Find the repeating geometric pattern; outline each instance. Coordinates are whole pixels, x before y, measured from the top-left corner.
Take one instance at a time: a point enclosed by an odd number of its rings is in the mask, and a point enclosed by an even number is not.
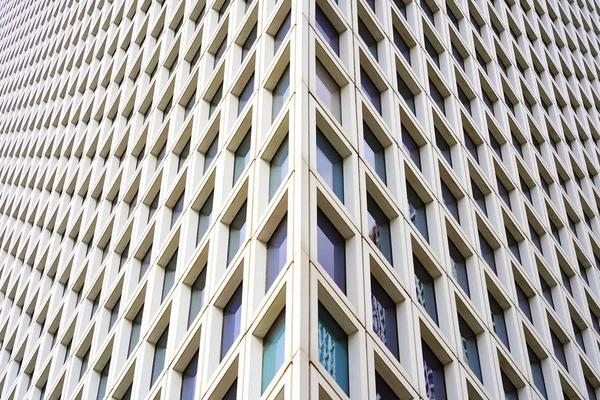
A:
[[[0,6],[0,399],[287,399],[326,398],[595,399],[600,393],[600,2],[593,0],[89,0],[51,1],[7,0]],[[265,353],[264,338],[279,315],[284,315],[284,344]],[[320,319],[325,309],[340,328],[328,330]],[[262,372],[266,364],[277,371],[265,382]],[[283,238],[270,239],[285,218]]]

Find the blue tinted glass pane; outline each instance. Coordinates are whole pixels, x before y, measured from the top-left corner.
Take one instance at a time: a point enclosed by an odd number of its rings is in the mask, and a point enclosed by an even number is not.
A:
[[[397,359],[399,359],[399,354],[397,328],[396,305],[393,301],[377,281],[372,276],[371,280],[372,294],[372,311],[373,329],[376,334]]]
[[[288,139],[287,135],[280,145],[277,151],[273,157],[270,164],[269,191],[269,199],[271,199],[280,186],[283,179],[288,171]]]
[[[273,91],[272,116],[272,121],[276,118],[283,105],[287,99],[289,95],[290,84],[289,79],[290,81],[289,70],[289,65],[284,71],[281,76]]]
[[[198,363],[198,350],[189,362],[182,375],[182,379],[181,400],[194,400],[197,373]]]
[[[287,257],[287,216],[282,219],[282,220],[278,226],[267,244],[267,271],[266,290],[268,290],[279,274],[279,273],[285,264]]]
[[[319,361],[347,395],[349,395],[348,352],[348,344],[346,334],[329,313],[320,303],[319,306],[319,318],[318,337]]]
[[[227,262],[228,266],[230,264],[233,258],[237,253],[245,239],[246,218],[246,214],[247,208],[245,201],[230,225],[229,232],[228,253]]]
[[[388,218],[379,207],[373,198],[368,193],[367,197],[368,221],[369,237],[391,265],[393,264],[392,255],[391,235],[390,230],[390,224]]]
[[[283,363],[285,355],[285,310],[278,317],[263,340],[263,356],[262,379],[262,392],[264,392]]]
[[[222,333],[221,356],[221,360],[225,356],[233,343],[240,333],[241,319],[242,286],[240,285],[230,299],[223,311],[223,326]]]
[[[319,173],[341,201],[344,202],[343,162],[343,159],[319,129],[317,129],[317,169]]]
[[[385,151],[383,147],[379,141],[365,123],[363,124],[363,128],[365,144],[364,148],[365,152],[365,156],[370,165],[374,168],[377,174],[386,185]]]
[[[346,289],[345,262],[345,240],[329,220],[323,212],[319,209],[317,212],[317,223],[318,229],[317,233],[318,245],[318,260],[321,265],[329,274],[344,293]]]
[[[318,29],[329,44],[336,54],[339,54],[339,36],[338,32],[320,7],[317,4],[315,13],[316,21],[317,30]]]

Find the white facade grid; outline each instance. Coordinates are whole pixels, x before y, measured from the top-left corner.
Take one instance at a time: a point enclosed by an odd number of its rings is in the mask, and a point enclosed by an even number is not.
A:
[[[0,398],[5,399],[549,399],[596,399],[600,392],[600,3],[592,0],[445,0],[199,0],[47,1],[7,0],[0,7]]]

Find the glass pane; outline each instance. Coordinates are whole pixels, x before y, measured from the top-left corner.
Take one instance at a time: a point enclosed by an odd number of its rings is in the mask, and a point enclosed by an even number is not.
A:
[[[222,332],[221,355],[221,360],[222,360],[240,333],[241,321],[242,285],[240,285],[232,296],[228,303],[223,310],[223,325]]]
[[[542,368],[541,362],[533,350],[528,346],[528,352],[529,360],[534,381],[536,387],[541,393],[544,398],[547,398],[547,394],[545,385],[545,381]]]
[[[140,274],[138,278],[138,280],[142,278],[148,270],[150,266],[151,262],[152,251],[152,247],[150,247],[146,252],[141,262]]]
[[[392,255],[392,249],[390,228],[390,224],[388,218],[379,207],[373,198],[367,193],[367,205],[368,213],[367,217],[368,221],[369,237],[391,265],[393,264]]]
[[[442,195],[443,200],[445,205],[448,209],[448,210],[458,223],[460,223],[460,218],[458,206],[458,202],[454,195],[448,186],[442,181],[441,183]]]
[[[364,148],[365,150],[365,156],[370,165],[372,166],[377,174],[382,180],[386,184],[385,151],[380,142],[366,124],[363,124],[363,132],[365,144]]]
[[[439,360],[427,345],[423,341],[422,343],[423,358],[425,381],[425,386],[427,398],[430,400],[445,400],[446,398],[445,376],[444,371],[444,367]]]
[[[419,169],[421,169],[421,165],[420,148],[413,138],[409,133],[407,129],[402,124],[402,143],[405,150],[409,153],[410,157]]]
[[[249,131],[237,148],[235,155],[233,185],[234,185],[242,174],[248,164],[250,157],[250,149],[251,135]]]
[[[290,76],[289,65],[288,65],[280,77],[275,87],[272,92],[273,96],[272,111],[272,122],[276,118],[288,97],[289,95]]]
[[[252,74],[239,96],[238,103],[238,115],[242,112],[248,102],[249,102],[250,98],[254,92],[254,74]]]
[[[343,160],[336,150],[317,127],[317,169],[319,173],[341,201],[344,202]]]
[[[185,192],[182,192],[182,193],[174,205],[173,205],[171,218],[171,222],[170,226],[172,227],[176,223],[183,211],[185,198]]]
[[[242,47],[242,61],[244,60],[251,48],[254,44],[256,40],[257,36],[257,25],[255,24],[252,29],[245,41]]]
[[[465,258],[455,245],[451,242],[448,243],[449,247],[450,259],[452,268],[452,272],[459,285],[470,298],[470,293],[468,275]]]
[[[318,261],[344,293],[346,289],[345,262],[345,239],[337,230],[322,211],[318,208],[317,213],[317,223],[318,229],[317,233],[318,253]]]
[[[340,87],[330,74],[325,66],[317,59],[316,61],[317,93],[319,98],[323,103],[333,114],[338,121],[342,120],[341,100]]]
[[[363,90],[365,91],[371,102],[379,114],[383,113],[382,112],[381,97],[379,90],[373,81],[369,76],[367,72],[361,67],[361,82]]]
[[[411,90],[401,76],[397,74],[397,82],[398,90],[409,108],[412,112],[412,113],[416,115],[416,108],[415,97]]]
[[[180,399],[183,400],[193,400],[195,395],[196,381],[198,366],[198,350],[196,352],[188,364],[183,372],[182,377],[182,385]]]
[[[164,300],[167,295],[170,291],[173,286],[175,280],[176,270],[177,266],[178,252],[176,251],[171,258],[165,268],[165,273],[164,277],[162,290],[161,301]]]
[[[393,301],[377,281],[371,276],[372,295],[371,293],[372,311],[373,329],[375,333],[396,358],[399,359],[399,353],[397,327],[396,305]]]
[[[375,381],[376,385],[376,400],[399,400],[395,393],[387,383],[381,376],[379,373],[375,372],[376,377]]]
[[[335,53],[339,55],[339,34],[338,32],[320,7],[317,4],[316,9],[316,26]]]
[[[106,393],[108,378],[110,367],[110,359],[106,364],[101,372],[100,377],[97,395],[97,400],[99,400],[103,399]]]
[[[459,327],[463,349],[463,358],[468,364],[471,369],[481,382],[483,381],[478,350],[477,337],[463,318],[459,314]]]
[[[394,37],[394,42],[396,46],[408,63],[410,64],[411,62],[410,48],[400,33],[395,29],[393,33]]]
[[[207,231],[211,223],[211,218],[213,206],[213,191],[206,200],[199,213],[199,217],[197,230],[196,241],[197,245],[201,240]]]
[[[204,167],[204,173],[207,173],[206,172],[212,163],[216,156],[218,151],[218,135],[217,135],[212,142],[207,150],[205,154]]]
[[[133,350],[136,346],[139,341],[140,336],[142,319],[143,315],[143,308],[138,311],[132,323],[132,329],[130,335],[130,339],[128,349],[128,355],[130,355]]]
[[[153,363],[151,379],[151,387],[152,387],[164,369],[164,365],[168,338],[168,327],[167,327],[157,342],[155,346]]]
[[[227,39],[227,35],[222,41],[219,47],[215,53],[214,57],[214,66],[216,66],[223,55],[225,51],[226,47]]]
[[[263,340],[263,354],[262,377],[261,393],[263,393],[268,386],[279,369],[283,364],[285,356],[285,310],[280,313],[280,314],[275,321],[266,335]]]
[[[206,265],[192,285],[191,290],[190,306],[189,310],[188,319],[188,327],[192,324],[196,317],[198,315],[204,304],[204,299],[206,276]]]
[[[278,50],[281,44],[286,37],[288,32],[289,32],[291,25],[291,12],[290,14],[289,11],[284,20],[275,35],[274,40],[274,52],[275,54]]]
[[[373,56],[377,61],[378,58],[378,51],[377,42],[367,27],[364,23],[360,17],[358,20],[358,30],[360,36],[367,46],[369,50]]]
[[[179,171],[187,159],[189,155],[190,149],[190,139],[188,139],[185,144],[179,155],[178,160],[178,171]]]
[[[268,290],[276,279],[287,260],[287,215],[282,220],[269,240],[267,244],[267,263],[266,286],[266,290]]]
[[[236,400],[237,398],[237,379],[236,379],[223,397],[222,400]]]
[[[288,139],[287,135],[280,145],[277,151],[273,157],[270,163],[269,192],[269,200],[272,198],[279,187],[284,177],[288,171]]]
[[[237,253],[240,248],[246,237],[245,233],[246,223],[246,216],[247,208],[245,201],[230,225],[229,230],[229,238],[228,249],[227,264],[229,265],[234,257]]]
[[[427,241],[429,240],[428,234],[428,230],[426,210],[426,206],[418,195],[411,186],[407,186],[409,217],[412,222]]]
[[[510,350],[507,331],[505,319],[504,314],[504,310],[497,302],[494,298],[489,295],[488,296],[490,307],[492,322],[492,324],[494,331],[499,337],[503,344]]]
[[[319,361],[325,369],[334,379],[348,396],[349,394],[348,357],[348,344],[346,334],[329,313],[320,303],[319,306],[319,316],[318,339]]]

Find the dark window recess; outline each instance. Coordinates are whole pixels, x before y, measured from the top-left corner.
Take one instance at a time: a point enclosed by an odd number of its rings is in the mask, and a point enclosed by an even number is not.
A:
[[[435,287],[434,280],[430,274],[427,271],[421,262],[413,255],[413,263],[414,267],[416,292],[417,299],[420,305],[425,308],[426,311],[436,324],[438,324],[437,308],[436,304]]]
[[[408,106],[412,113],[416,115],[416,107],[415,96],[402,77],[398,73],[397,78],[397,82],[398,90],[405,102],[407,106]]]
[[[541,362],[539,358],[528,344],[527,348],[529,360],[535,385],[545,399],[547,399],[547,394],[545,384],[545,379],[543,373]]]
[[[455,218],[458,223],[460,223],[460,217],[458,205],[458,201],[448,186],[442,181],[441,183],[442,195],[443,200],[445,205],[448,209],[451,215]]]
[[[408,207],[409,213],[409,218],[416,228],[422,234],[426,241],[429,241],[426,208],[425,204],[420,197],[411,186],[407,184]]]
[[[400,52],[408,63],[409,65],[411,62],[410,48],[408,45],[401,34],[395,29],[394,30],[393,35],[394,43]]]
[[[363,123],[364,146],[365,156],[368,162],[373,168],[385,185],[387,182],[386,175],[385,154],[385,150],[380,142],[367,125]]]
[[[457,281],[459,285],[467,295],[470,298],[470,292],[468,274],[465,258],[456,246],[450,241],[448,242],[452,271],[454,277]]]
[[[421,169],[420,147],[413,138],[405,127],[406,126],[402,125],[402,143],[405,150],[409,153],[410,157],[419,169]]]
[[[565,352],[564,349],[563,344],[553,331],[551,331],[551,335],[554,351],[554,353],[556,357],[563,366],[564,368],[568,370],[568,369]]]
[[[435,129],[435,135],[436,145],[440,150],[444,158],[452,168],[453,165],[452,160],[451,148],[449,144],[442,135],[440,131],[436,128]]]
[[[495,256],[495,251],[493,247],[489,243],[481,233],[479,233],[479,237],[481,253],[483,258],[493,271],[497,274],[497,270]]]
[[[496,334],[510,352],[510,348],[504,310],[492,296],[488,292],[488,298],[490,305],[490,309],[493,329]]]
[[[521,258],[520,254],[519,243],[512,234],[507,230],[509,229],[505,229],[505,231],[507,238],[507,242],[509,249],[518,261],[520,264],[521,262]]]
[[[459,329],[461,337],[463,356],[464,361],[468,364],[470,368],[480,381],[483,382],[482,374],[478,349],[477,336],[460,315],[459,316]]]
[[[473,195],[473,197],[476,203],[484,214],[487,216],[487,208],[486,203],[485,196],[481,190],[480,190],[478,185],[472,180],[471,179],[471,184]]]
[[[317,224],[318,230],[317,234],[318,244],[318,261],[345,294],[346,288],[345,253],[345,239],[337,230],[324,213],[318,208],[317,215]]]
[[[529,300],[529,298],[519,284],[516,284],[516,289],[519,307],[523,312],[528,319],[532,322],[532,317],[530,305]]]
[[[439,56],[438,52],[430,41],[427,37],[424,38],[425,44],[425,49],[434,62],[437,67],[440,68],[440,63]]]
[[[371,284],[372,292],[371,296],[372,312],[373,329],[377,337],[381,340],[394,356],[397,359],[399,359],[398,332],[396,310],[396,305],[393,301],[377,281],[371,276]]]
[[[370,52],[377,61],[378,59],[378,45],[377,41],[365,24],[359,16],[358,23],[358,31],[360,36],[365,43]]]
[[[370,78],[368,73],[361,67],[361,80],[362,88],[367,95],[370,101],[380,115],[382,113],[381,94],[379,90],[371,78]]]
[[[477,163],[479,163],[478,149],[478,145],[474,142],[470,135],[465,131],[463,133],[465,145],[470,154],[472,155]]]
[[[375,245],[382,253],[389,263],[393,265],[392,252],[392,244],[390,228],[390,223],[387,217],[377,204],[370,194],[367,194],[368,227],[369,231],[369,237]]]
[[[423,365],[425,380],[425,391],[428,399],[442,400],[446,400],[446,392],[445,379],[444,366],[425,342],[422,341]]]
[[[446,113],[445,102],[445,98],[434,83],[430,80],[429,83],[430,94],[432,98],[440,110],[445,116]]]

